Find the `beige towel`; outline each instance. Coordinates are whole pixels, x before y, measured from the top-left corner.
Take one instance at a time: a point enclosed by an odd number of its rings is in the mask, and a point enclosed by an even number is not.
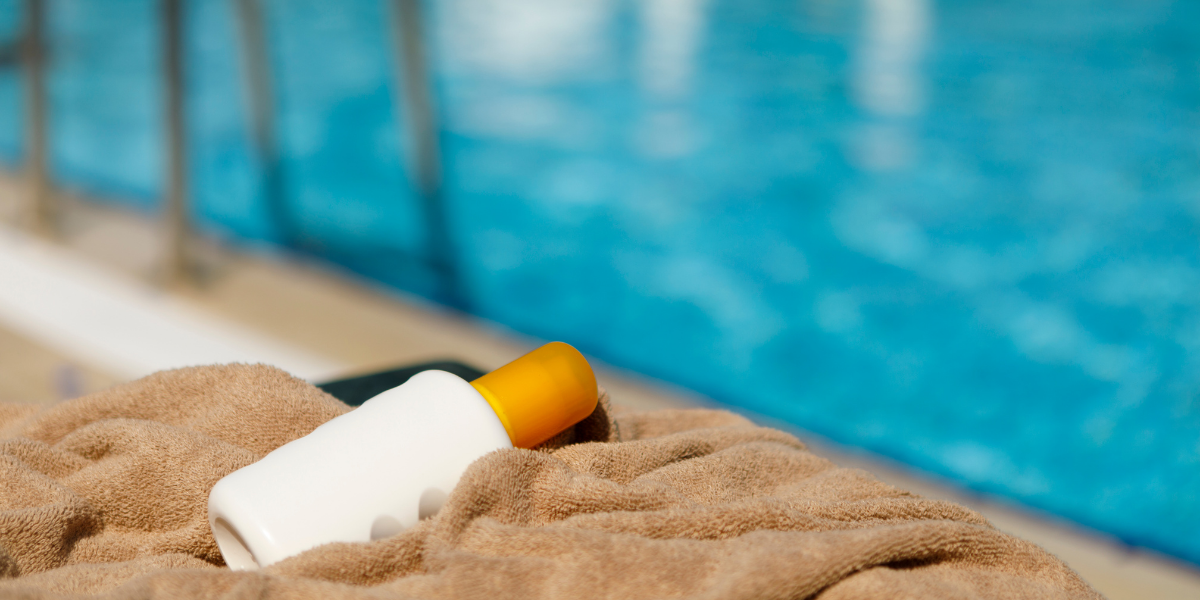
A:
[[[796,438],[723,411],[691,410],[609,416],[606,403],[590,418],[537,451],[519,449],[495,452],[473,463],[439,515],[397,536],[376,542],[328,544],[260,571],[235,573],[224,567],[206,520],[206,495],[215,481],[350,408],[310,385],[271,367],[236,365],[173,370],[49,408],[0,403],[0,597],[57,598],[96,594],[109,598],[476,598],[486,600],[556,598],[824,598],[1099,598],[1072,570],[1038,547],[994,530],[980,515],[951,503],[923,499],[811,454]]]

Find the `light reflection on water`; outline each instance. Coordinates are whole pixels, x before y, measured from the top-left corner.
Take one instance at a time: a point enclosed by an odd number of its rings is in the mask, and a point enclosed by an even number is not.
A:
[[[935,2],[931,0],[796,1],[439,0],[431,15],[448,205],[467,290],[479,314],[537,335],[569,341],[602,358],[696,388],[719,398],[940,472],[979,489],[1003,493],[1148,545],[1200,562],[1200,251],[1200,9],[1184,2]],[[330,6],[313,1],[269,2],[285,177],[303,236],[335,260],[396,286],[429,294],[431,276],[412,258],[425,248],[418,205],[407,191],[389,80],[392,72],[380,3],[362,0]],[[149,0],[112,4],[104,19],[80,19],[86,1],[63,0],[55,31],[61,49],[54,86],[58,176],[83,185],[139,190],[148,204],[158,180],[153,83],[145,42],[105,42],[144,23]],[[271,237],[242,121],[229,2],[206,0],[191,4],[195,191],[208,227],[245,238]],[[16,88],[0,74],[0,125],[15,114]],[[18,147],[13,127],[0,127],[0,149]]]

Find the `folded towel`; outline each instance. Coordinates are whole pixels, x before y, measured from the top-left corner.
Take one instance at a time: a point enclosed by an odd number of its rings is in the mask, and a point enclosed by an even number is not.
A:
[[[207,524],[206,495],[216,480],[351,409],[313,386],[268,366],[231,365],[177,369],[48,408],[0,403],[0,597],[57,598],[98,595],[108,598],[206,597],[253,598],[477,598],[486,600],[560,598],[1099,598],[1072,570],[1037,546],[996,531],[980,515],[955,504],[921,498],[878,481],[862,470],[840,468],[806,450],[796,438],[724,411],[688,410],[612,414],[605,400],[590,418],[536,450],[511,449],[492,453],[473,463],[438,515],[391,538],[368,543],[330,543],[254,573],[227,570]]]

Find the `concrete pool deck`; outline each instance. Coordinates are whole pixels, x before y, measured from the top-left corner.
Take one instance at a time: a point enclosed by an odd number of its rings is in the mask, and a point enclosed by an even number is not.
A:
[[[223,334],[237,337],[232,343],[258,344],[254,351],[309,365],[315,372],[328,368],[347,375],[440,358],[455,358],[486,369],[496,367],[540,343],[495,325],[455,314],[416,298],[405,296],[321,263],[279,254],[238,252],[208,244],[199,249],[200,277],[198,284],[166,290],[154,284],[161,240],[155,223],[144,217],[64,197],[63,233],[53,242],[27,236],[18,229],[21,190],[11,178],[0,178],[0,233],[25,245],[7,258],[42,271],[69,268],[104,281],[102,286],[145,299],[144,312],[187,316],[177,335],[221,345]],[[1109,599],[1200,597],[1200,570],[1165,557],[1127,546],[1098,533],[988,497],[968,492],[889,460],[834,444],[797,429],[766,421],[789,430],[838,464],[863,468],[887,482],[926,496],[951,500],[978,510],[1000,529],[1036,543],[1060,557]],[[0,306],[0,400],[48,403],[103,388],[129,378],[139,367],[95,363],[96,350],[72,347],[72,341],[40,333]],[[597,374],[617,405],[638,409],[711,405],[708,401],[676,387],[600,364]]]

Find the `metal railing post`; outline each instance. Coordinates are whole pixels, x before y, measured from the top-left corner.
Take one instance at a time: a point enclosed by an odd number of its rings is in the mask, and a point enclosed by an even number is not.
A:
[[[442,278],[442,301],[459,309],[466,309],[466,298],[462,290],[443,197],[440,153],[437,119],[429,70],[420,0],[391,0],[391,14],[393,47],[396,55],[394,63],[397,69],[396,85],[401,91],[395,103],[408,118],[397,120],[407,124],[407,136],[401,131],[401,148],[408,148],[411,156],[410,171],[422,203],[429,243],[428,250],[432,265]]]
[[[276,137],[276,121],[273,83],[261,0],[234,0],[237,15],[236,19],[241,49],[240,55],[247,112],[252,141],[262,169],[264,199],[275,229],[284,245],[296,244],[291,217],[287,204]]]
[[[47,156],[45,69],[45,51],[43,37],[45,16],[43,0],[25,0],[25,28],[23,44],[26,125],[25,172],[29,194],[29,205],[33,230],[52,236],[57,233],[58,208],[51,192],[48,175]]]
[[[161,6],[163,58],[166,164],[164,206],[164,221],[166,240],[163,268],[165,282],[169,284],[190,283],[193,275],[190,258],[190,221],[188,213],[187,188],[186,141],[184,106],[184,57],[182,0],[162,0]]]

